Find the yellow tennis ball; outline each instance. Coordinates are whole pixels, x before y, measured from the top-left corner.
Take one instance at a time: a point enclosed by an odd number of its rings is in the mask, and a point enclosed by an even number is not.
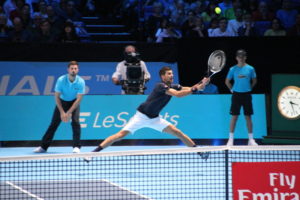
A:
[[[221,11],[220,7],[215,7],[215,12],[216,14],[220,14],[221,12]]]

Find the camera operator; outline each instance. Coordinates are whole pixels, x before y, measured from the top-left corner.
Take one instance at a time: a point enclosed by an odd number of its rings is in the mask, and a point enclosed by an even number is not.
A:
[[[150,74],[147,69],[146,65],[144,61],[140,60],[139,54],[136,50],[135,46],[131,45],[129,45],[125,47],[124,52],[124,60],[118,63],[116,70],[113,74],[112,76],[112,80],[114,84],[123,86],[122,87],[122,94],[144,94],[145,87],[145,83],[150,80]]]

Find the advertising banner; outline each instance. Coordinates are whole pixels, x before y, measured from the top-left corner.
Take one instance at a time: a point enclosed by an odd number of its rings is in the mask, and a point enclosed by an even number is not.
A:
[[[160,113],[162,117],[176,126],[192,138],[199,139],[228,139],[230,117],[229,112],[231,95],[191,95],[183,98],[179,98],[173,97],[167,106]],[[40,140],[49,125],[55,105],[54,96],[0,96],[0,119],[1,123],[0,130],[0,141],[33,140]],[[82,139],[89,140],[104,139],[120,130],[129,120],[134,115],[139,104],[146,100],[147,95],[85,95],[81,103],[80,121],[82,129]],[[266,120],[265,95],[253,95],[253,104],[255,112],[253,116],[254,130],[254,134],[255,138],[261,138],[266,135]],[[175,139],[174,136],[164,133],[159,132],[149,128],[144,128],[137,131],[133,134],[129,134],[125,139]],[[55,139],[60,140],[68,140],[72,139],[72,131],[70,122],[66,123],[61,123],[55,135]],[[237,138],[247,138],[248,136],[244,117],[240,117],[237,126],[235,136]]]
[[[0,62],[0,96],[36,95],[54,95],[54,87],[58,77],[67,73],[68,62]],[[86,94],[121,94],[121,85],[113,85],[111,78],[116,69],[117,62],[79,62],[80,69],[79,74],[86,82]],[[160,81],[159,72],[160,68],[167,65],[172,68],[174,75],[174,82],[178,84],[178,72],[176,63],[152,62],[146,62],[147,69],[151,75],[150,81],[146,83],[146,87],[145,94],[149,94],[153,89],[155,84]]]
[[[244,163],[232,163],[232,176],[233,192],[234,200],[300,200],[300,162],[256,162],[252,163],[246,162]]]

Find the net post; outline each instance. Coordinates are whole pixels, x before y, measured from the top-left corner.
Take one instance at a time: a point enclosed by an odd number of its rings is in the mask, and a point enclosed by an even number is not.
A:
[[[226,150],[224,151],[225,155],[225,194],[226,196],[225,195],[226,198],[224,199],[229,200],[229,150]]]

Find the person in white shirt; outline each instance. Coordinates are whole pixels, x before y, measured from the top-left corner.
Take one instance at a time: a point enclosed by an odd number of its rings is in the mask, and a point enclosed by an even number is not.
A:
[[[235,15],[236,19],[233,19],[229,20],[228,25],[228,29],[235,34],[234,35],[234,36],[238,36],[238,30],[243,24],[244,26],[243,17],[243,10],[239,8],[235,10]]]
[[[128,61],[124,60],[117,64],[116,71],[113,73],[112,78],[112,82],[116,85],[122,85],[123,81],[128,80],[127,73],[127,69]],[[151,76],[148,70],[144,61],[140,60],[139,61],[139,65],[141,68],[142,72],[144,75],[144,81],[146,82],[150,80]],[[131,54],[129,55],[134,55],[134,58],[137,54],[136,49],[136,47],[132,45],[127,45],[124,50],[124,54],[126,55]],[[126,91],[122,90],[122,94],[126,94]]]
[[[173,23],[172,22],[168,22],[166,25],[166,27],[158,30],[156,34],[156,43],[169,42],[175,41],[176,40],[182,37],[182,35],[180,31],[175,28]]]
[[[230,29],[229,31],[227,24],[228,26],[228,22],[227,19],[223,17],[219,21],[219,27],[213,30],[210,36],[211,37],[230,37],[234,36],[234,34]]]

